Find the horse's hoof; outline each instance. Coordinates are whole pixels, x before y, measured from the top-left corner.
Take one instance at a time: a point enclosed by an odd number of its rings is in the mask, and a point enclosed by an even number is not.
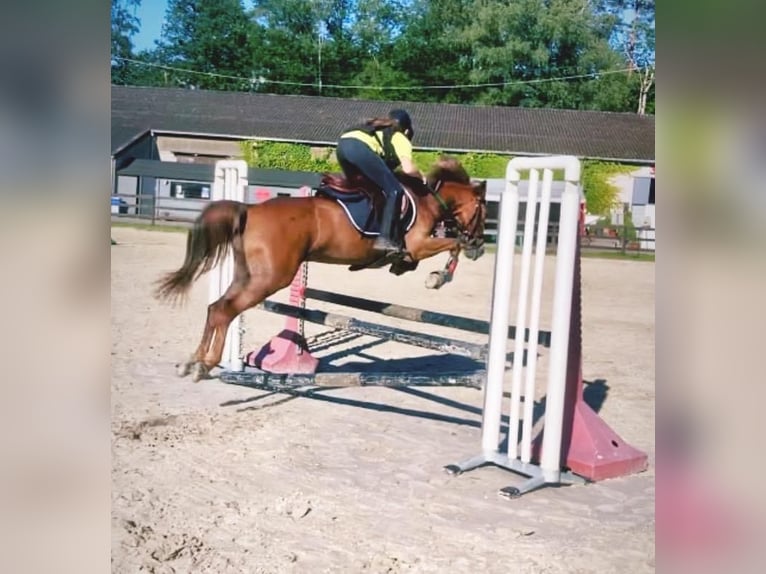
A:
[[[485,248],[483,244],[481,246],[473,248],[464,248],[463,252],[469,260],[474,261],[478,259],[485,254]]]
[[[438,289],[446,283],[446,278],[444,273],[440,272],[431,272],[426,279],[425,283],[426,289]]]
[[[185,377],[191,372],[192,364],[191,362],[183,362],[176,365],[176,373],[178,377]]]
[[[192,381],[196,383],[203,379],[207,377],[208,372],[208,368],[202,363],[197,362],[193,367],[191,371],[192,375]]]

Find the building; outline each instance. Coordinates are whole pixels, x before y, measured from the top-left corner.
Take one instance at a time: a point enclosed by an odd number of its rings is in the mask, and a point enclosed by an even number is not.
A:
[[[241,157],[241,141],[266,140],[306,144],[319,148],[333,147],[342,130],[367,118],[386,114],[391,108],[404,107],[413,116],[416,132],[414,148],[452,153],[473,152],[518,155],[566,155],[646,166],[654,165],[655,117],[624,113],[571,110],[537,109],[392,101],[374,101],[336,98],[162,88],[112,86],[112,192],[124,200],[123,213],[146,217],[192,217],[205,202],[216,160]],[[267,170],[250,170],[249,179],[252,187],[264,187],[275,193],[287,193],[303,185],[316,185],[318,174]]]

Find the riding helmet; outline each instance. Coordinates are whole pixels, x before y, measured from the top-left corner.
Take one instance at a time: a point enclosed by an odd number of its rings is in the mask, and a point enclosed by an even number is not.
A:
[[[389,118],[397,121],[402,130],[411,141],[414,135],[414,130],[412,126],[412,121],[408,112],[402,109],[394,109],[389,112]]]

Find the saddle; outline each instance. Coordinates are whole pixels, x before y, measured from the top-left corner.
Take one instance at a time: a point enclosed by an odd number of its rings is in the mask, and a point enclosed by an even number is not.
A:
[[[351,224],[365,237],[377,237],[380,233],[379,222],[384,203],[384,198],[378,187],[366,178],[361,175],[346,179],[342,174],[324,173],[320,181],[320,185],[315,189],[315,196],[322,196],[336,201],[343,209]],[[416,202],[412,192],[415,182],[422,184],[418,179],[402,174],[397,174],[397,178],[403,183],[404,197],[399,220],[403,235],[413,226],[417,216]]]

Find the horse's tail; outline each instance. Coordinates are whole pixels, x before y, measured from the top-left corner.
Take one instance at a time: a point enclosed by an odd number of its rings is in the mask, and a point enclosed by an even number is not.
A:
[[[183,265],[176,271],[167,274],[159,280],[155,294],[158,299],[174,300],[185,295],[193,282],[214,267],[227,255],[235,236],[243,231],[246,223],[248,206],[244,203],[228,200],[214,201],[206,206],[195,221],[193,227],[188,233],[185,259]]]

